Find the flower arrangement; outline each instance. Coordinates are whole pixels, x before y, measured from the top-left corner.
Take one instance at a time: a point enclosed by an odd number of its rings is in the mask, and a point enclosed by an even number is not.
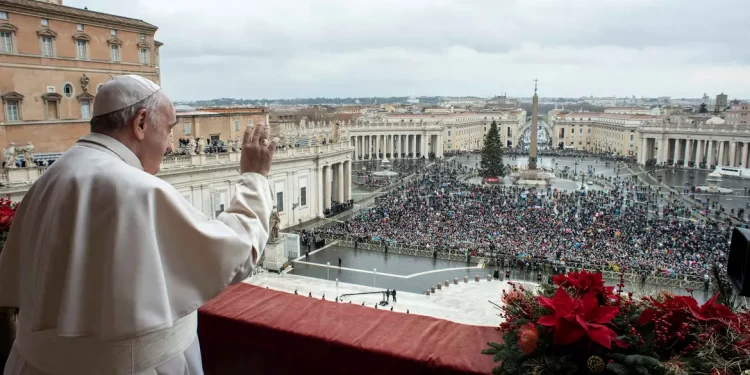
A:
[[[507,320],[498,327],[503,333],[504,343],[489,343],[483,354],[492,355],[495,362],[501,362],[499,366],[493,369],[492,374],[616,374],[673,374],[750,375],[750,312],[733,311],[731,307],[721,302],[728,289],[723,289],[701,306],[693,297],[679,296],[665,293],[652,297],[634,298],[632,292],[624,294],[624,278],[622,274],[617,289],[605,286],[601,274],[582,271],[553,277],[554,285],[541,285],[536,292],[525,290],[522,285],[510,283],[511,290],[503,293],[502,315]],[[729,287],[719,280],[719,288]]]
[[[10,199],[6,198],[0,198],[0,233],[3,237],[2,236],[3,240],[9,231],[19,203],[13,203]]]

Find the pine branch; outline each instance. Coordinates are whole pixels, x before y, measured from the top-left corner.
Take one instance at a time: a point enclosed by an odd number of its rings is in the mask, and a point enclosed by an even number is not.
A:
[[[623,365],[619,363],[607,363],[606,368],[607,372],[617,375],[629,375],[628,368]]]

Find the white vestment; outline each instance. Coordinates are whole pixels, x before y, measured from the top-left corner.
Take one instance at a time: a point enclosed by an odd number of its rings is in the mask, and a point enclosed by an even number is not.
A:
[[[265,246],[273,201],[267,179],[256,173],[242,173],[229,208],[212,221],[186,201],[174,187],[159,178],[145,172],[135,154],[112,137],[93,133],[86,136],[59,158],[30,188],[19,207],[0,259],[0,306],[19,307],[18,334],[5,369],[4,375],[131,374],[202,374],[200,351],[197,336],[197,309],[231,283],[243,280],[253,269]]]

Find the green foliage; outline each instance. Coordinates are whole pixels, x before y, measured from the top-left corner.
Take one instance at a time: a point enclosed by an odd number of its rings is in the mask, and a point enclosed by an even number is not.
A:
[[[610,372],[616,374],[628,374],[651,375],[658,375],[663,374],[666,372],[659,359],[644,355],[638,354],[624,355],[626,354],[613,353],[608,356],[615,362],[608,364],[607,369]]]
[[[482,151],[482,158],[480,166],[480,173],[482,177],[503,177],[505,174],[505,167],[503,163],[503,153],[502,142],[498,130],[497,123],[493,120],[489,131],[484,140],[484,147]]]

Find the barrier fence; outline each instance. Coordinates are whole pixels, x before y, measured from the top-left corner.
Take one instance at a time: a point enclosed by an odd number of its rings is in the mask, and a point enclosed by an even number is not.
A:
[[[422,246],[405,246],[394,243],[386,245],[389,253],[415,256],[465,262],[473,264],[484,263],[486,258],[482,255],[474,256],[467,256],[464,252],[439,250]],[[604,278],[618,280],[622,274],[626,282],[632,284],[641,284],[643,273],[628,271],[624,272],[614,271],[610,265],[600,265],[588,263],[566,261],[564,265],[569,270],[576,270],[585,269],[589,271],[601,272]],[[684,275],[664,276],[656,274],[647,274],[645,283],[671,287],[699,289],[705,285],[702,277],[693,275]],[[355,248],[354,239],[345,235],[319,234],[321,238],[325,240],[327,244],[337,241],[340,246]],[[358,242],[357,248],[363,250],[384,252],[386,244],[381,241],[366,240]],[[544,270],[549,271],[555,263],[548,261],[542,263]]]

